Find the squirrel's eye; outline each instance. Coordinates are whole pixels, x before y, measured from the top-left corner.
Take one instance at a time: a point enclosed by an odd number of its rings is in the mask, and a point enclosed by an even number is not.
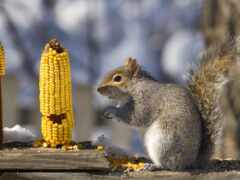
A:
[[[121,82],[122,78],[122,76],[118,75],[117,75],[113,77],[113,81],[116,82]]]

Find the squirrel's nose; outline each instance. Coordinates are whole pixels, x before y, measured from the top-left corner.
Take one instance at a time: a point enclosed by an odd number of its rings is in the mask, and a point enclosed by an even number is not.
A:
[[[97,88],[97,90],[101,95],[103,93],[104,87],[101,86]]]

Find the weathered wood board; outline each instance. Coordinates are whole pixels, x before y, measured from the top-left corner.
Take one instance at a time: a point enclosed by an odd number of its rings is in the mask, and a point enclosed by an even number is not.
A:
[[[159,171],[155,172],[143,172],[128,176],[124,176],[109,174],[99,174],[83,173],[85,172],[79,173],[25,173],[4,173],[0,176],[0,180],[104,180],[118,180],[122,179],[135,180],[155,180],[159,179],[164,180],[235,180],[240,179],[240,172],[238,171],[221,172],[199,173],[193,174],[189,172],[176,172],[162,171]]]
[[[72,180],[104,179],[108,180],[127,179],[156,180],[154,179],[171,180],[193,180],[197,179],[212,180],[231,180],[240,179],[240,161],[217,161],[210,164],[202,169],[188,170],[180,172],[168,171],[162,170],[151,172],[147,171],[143,172],[133,172],[126,174],[122,172],[113,172],[110,167],[109,163],[102,152],[95,150],[77,150],[65,151],[57,149],[33,148],[7,148],[0,150],[0,180],[63,180],[67,179]]]
[[[79,171],[94,170],[96,171],[101,170],[105,170],[109,169],[109,164],[107,160],[104,156],[105,153],[94,150],[76,150],[68,151],[48,149],[38,148],[30,148],[26,149],[8,149],[0,151],[0,171],[59,171]]]

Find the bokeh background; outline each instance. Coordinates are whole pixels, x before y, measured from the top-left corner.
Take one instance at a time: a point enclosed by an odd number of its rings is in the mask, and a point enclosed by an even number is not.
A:
[[[70,51],[73,83],[75,122],[74,137],[75,141],[92,140],[103,134],[111,139],[116,145],[142,153],[143,149],[141,142],[141,131],[133,130],[121,124],[115,122],[103,120],[101,116],[103,109],[108,105],[108,101],[96,93],[96,85],[107,71],[122,64],[125,59],[130,56],[136,58],[143,67],[157,79],[164,82],[172,82],[182,84],[186,83],[189,68],[193,67],[206,46],[202,25],[202,16],[204,11],[206,16],[216,11],[218,6],[212,4],[213,8],[206,12],[205,11],[211,4],[204,8],[204,0],[33,0],[29,1],[23,0],[0,0],[0,40],[5,46],[7,62],[7,75],[4,79],[3,85],[4,103],[4,125],[12,128],[16,123],[28,128],[40,137],[40,118],[38,98],[38,78],[40,54],[46,42],[52,38],[57,38]],[[205,18],[208,22],[211,18]],[[207,22],[204,24],[209,27]]]

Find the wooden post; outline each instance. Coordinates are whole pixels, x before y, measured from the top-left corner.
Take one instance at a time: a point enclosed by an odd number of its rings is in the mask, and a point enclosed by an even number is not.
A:
[[[0,77],[0,143],[3,143],[3,117],[2,102],[2,77]]]
[[[2,145],[3,141],[3,122],[2,107],[2,83],[1,85],[2,78],[5,74],[5,54],[4,49],[1,43],[0,44],[0,142]]]

